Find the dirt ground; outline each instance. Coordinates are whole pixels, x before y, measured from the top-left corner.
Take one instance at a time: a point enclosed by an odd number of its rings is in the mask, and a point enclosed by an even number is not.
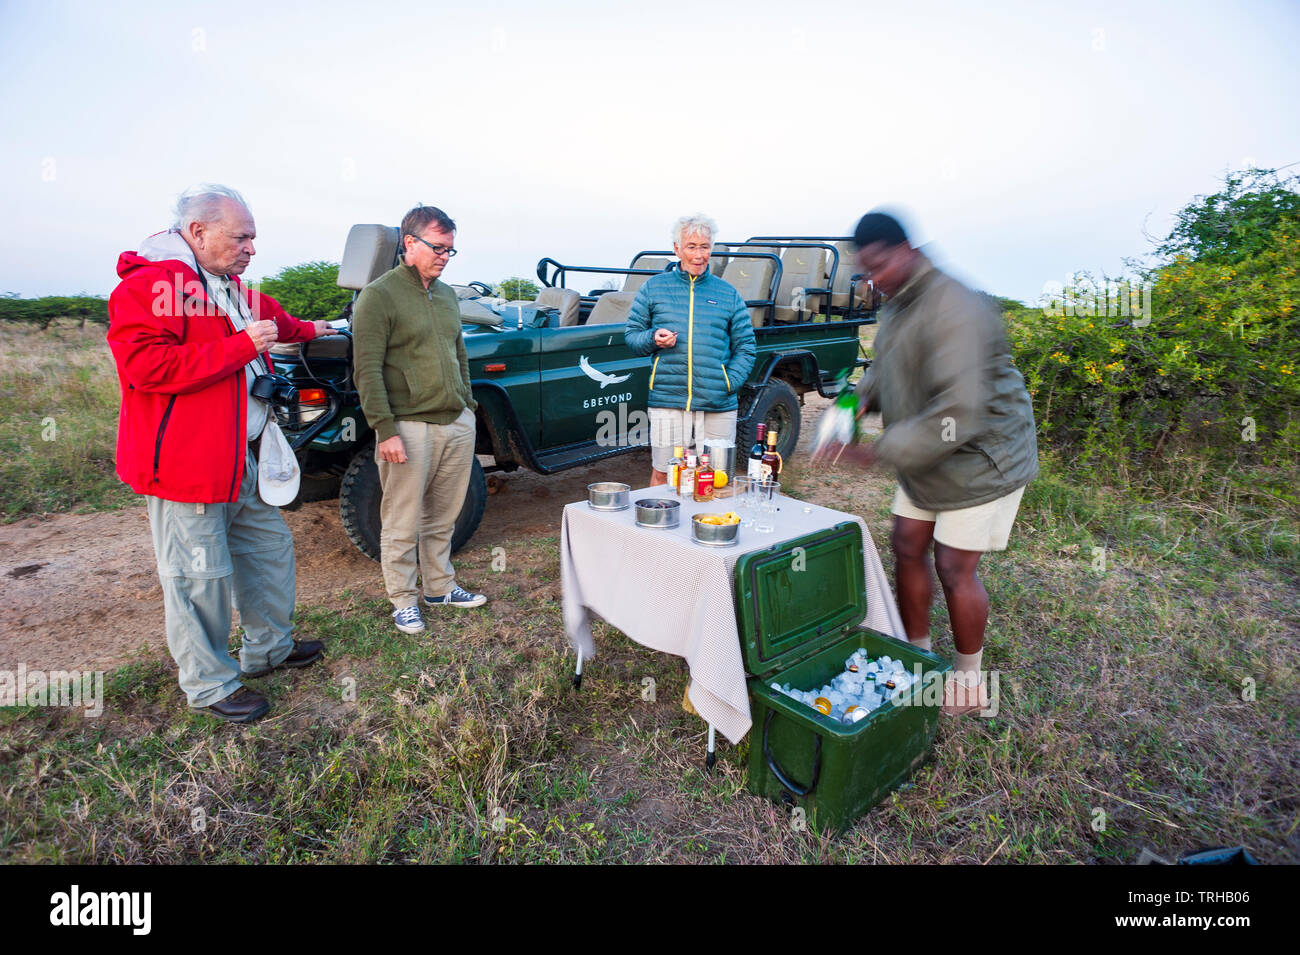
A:
[[[145,508],[141,506],[103,513],[33,517],[0,527],[0,668],[100,670],[123,664],[142,646],[166,652],[163,605]],[[587,484],[600,480],[622,481],[636,488],[648,484],[649,451],[642,451],[548,477],[522,469],[503,477],[504,486],[489,498],[484,518],[469,547],[512,539],[559,535],[562,506],[585,497]],[[283,512],[295,539],[298,603],[306,605],[339,606],[356,597],[383,597],[381,567],[355,550],[342,529],[336,500],[304,504],[299,510]],[[830,403],[814,394],[806,398],[800,444],[806,449],[821,410]]]

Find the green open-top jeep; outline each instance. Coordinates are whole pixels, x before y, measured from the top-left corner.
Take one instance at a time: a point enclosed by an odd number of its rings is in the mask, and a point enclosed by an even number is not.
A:
[[[476,456],[466,499],[456,522],[452,546],[456,551],[474,534],[488,499],[484,470],[512,471],[522,466],[545,475],[638,450],[649,443],[645,415],[651,359],[634,355],[624,343],[624,324],[636,290],[646,277],[671,266],[668,252],[649,251],[636,254],[627,268],[567,266],[546,258],[537,267],[544,287],[535,301],[502,301],[482,282],[457,287],[474,396],[478,403]],[[787,457],[798,442],[801,396],[812,389],[828,397],[836,393],[840,374],[866,363],[860,356],[860,326],[874,320],[874,301],[857,301],[846,239],[838,237],[768,237],[738,243],[718,243],[710,265],[745,295],[754,320],[758,354],[754,370],[740,393],[737,444],[744,449],[753,441],[754,425],[761,420],[778,428],[780,452]],[[333,324],[338,333],[303,344],[275,346],[275,367],[298,387],[298,402],[275,409],[304,470],[300,501],[339,496],[342,524],[353,543],[372,559],[379,559],[381,489],[374,455],[375,437],[365,420],[353,379],[349,305]],[[356,225],[350,230],[339,273],[339,286],[357,291],[398,263],[398,229],[379,225]],[[593,274],[622,277],[622,289],[596,289],[584,295],[565,286],[569,275]]]

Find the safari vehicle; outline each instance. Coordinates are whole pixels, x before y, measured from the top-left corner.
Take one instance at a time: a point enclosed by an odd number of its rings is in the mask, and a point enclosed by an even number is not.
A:
[[[648,445],[648,426],[638,426],[646,410],[651,358],[634,355],[624,342],[623,327],[639,282],[669,266],[667,253],[643,252],[626,268],[567,266],[545,257],[537,267],[544,286],[535,301],[502,301],[482,282],[457,287],[474,396],[478,404],[476,453],[466,498],[454,526],[452,550],[461,548],[476,531],[487,503],[486,471],[510,472],[522,467],[546,475],[635,451]],[[834,299],[835,269],[817,276],[817,286],[790,287],[789,302],[783,298],[786,259],[794,250],[837,251],[822,240],[772,240],[726,244],[728,274],[741,282],[754,319],[758,351],[756,365],[739,395],[738,445],[747,448],[759,420],[778,428],[780,453],[789,456],[799,439],[801,397],[812,389],[829,398],[837,393],[840,374],[867,363],[860,355],[859,326],[875,320],[871,309]],[[374,454],[375,436],[365,420],[353,378],[350,302],[332,324],[337,332],[303,344],[284,344],[273,347],[274,366],[297,387],[297,402],[276,407],[277,416],[304,470],[300,501],[339,497],[342,524],[351,541],[370,558],[379,559],[381,488]],[[398,228],[379,225],[354,225],[348,235],[337,284],[356,293],[397,263]],[[568,275],[592,273],[623,276],[623,288],[594,290],[584,296],[564,285]]]

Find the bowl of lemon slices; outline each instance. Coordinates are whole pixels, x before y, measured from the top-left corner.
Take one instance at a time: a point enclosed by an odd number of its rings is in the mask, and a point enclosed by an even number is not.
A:
[[[731,546],[737,543],[741,520],[735,512],[719,513],[705,513],[694,515],[692,519],[692,539],[697,543],[709,546]]]

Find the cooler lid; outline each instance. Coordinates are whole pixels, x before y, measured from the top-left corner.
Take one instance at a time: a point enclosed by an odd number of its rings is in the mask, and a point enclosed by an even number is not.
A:
[[[738,558],[734,571],[737,622],[746,670],[753,676],[765,678],[796,663],[841,639],[845,628],[858,624],[866,618],[867,606],[861,525],[849,520],[804,537],[782,542],[765,550],[746,553]]]

